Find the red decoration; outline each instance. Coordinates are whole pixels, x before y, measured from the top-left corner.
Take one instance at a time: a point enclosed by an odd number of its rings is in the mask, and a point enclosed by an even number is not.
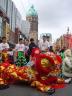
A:
[[[34,57],[39,55],[40,53],[40,49],[38,48],[34,48],[32,51],[31,56]]]
[[[31,67],[26,66],[22,67],[18,67],[14,65],[9,64],[8,59],[5,60],[1,66],[0,65],[1,70],[0,72],[2,73],[1,75],[4,80],[6,80],[6,82],[10,83],[14,83],[16,79],[17,80],[21,81],[19,80],[31,82],[36,82],[36,87],[42,91],[43,92],[49,91],[48,90],[48,88],[56,88],[54,89],[59,88],[63,88],[64,86],[65,85],[60,83],[63,82],[62,83],[65,81],[62,81],[55,76],[57,75],[53,75],[55,74],[53,73],[57,71],[61,68],[56,66],[58,65],[59,66],[62,62],[61,58],[59,58],[61,57],[53,53],[47,54],[41,54],[39,49],[38,48],[34,48],[32,51],[32,52],[31,56],[33,61],[34,61],[34,65]],[[55,83],[59,83],[60,84],[57,84]],[[8,54],[4,55],[7,56],[7,55]]]
[[[52,88],[58,89],[63,88],[67,85],[65,84],[54,84],[53,83]]]
[[[51,76],[46,77],[42,77],[38,74],[39,75],[36,75],[37,80],[41,83],[47,85],[51,85],[57,83],[57,77]],[[43,78],[45,79],[42,79]]]
[[[56,55],[56,59],[58,60],[59,64],[62,64],[62,60],[60,56],[58,55]]]
[[[51,57],[44,54],[41,54],[36,58],[35,66],[38,73],[37,73],[42,75],[43,74],[43,75],[46,75],[49,74],[49,72],[51,72],[53,70],[54,70],[53,67],[55,64],[54,64],[54,60]],[[50,63],[50,66],[46,67],[45,68],[42,66],[41,61],[43,59],[45,58],[48,59]],[[50,67],[51,66],[51,67]]]
[[[10,65],[8,61],[3,63],[2,62],[2,66],[4,66],[6,68]]]

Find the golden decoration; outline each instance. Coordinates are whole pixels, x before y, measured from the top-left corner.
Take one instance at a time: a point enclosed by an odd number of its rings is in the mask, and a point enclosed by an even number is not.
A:
[[[45,58],[41,60],[41,63],[43,67],[48,67],[50,63],[48,59]]]

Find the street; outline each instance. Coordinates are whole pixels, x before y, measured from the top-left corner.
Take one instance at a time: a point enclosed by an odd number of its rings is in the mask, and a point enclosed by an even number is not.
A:
[[[8,89],[2,90],[0,90],[0,96],[72,96],[72,84],[69,85],[65,87],[66,88],[56,90],[56,91],[53,95],[49,95],[45,93],[42,93],[34,88],[29,87],[31,86],[21,85],[11,85]]]

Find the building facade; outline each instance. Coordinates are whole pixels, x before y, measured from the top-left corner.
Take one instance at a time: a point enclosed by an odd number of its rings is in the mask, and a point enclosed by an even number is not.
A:
[[[27,38],[29,38],[30,26],[30,25],[29,21],[23,20],[22,19],[21,30],[21,31],[23,35],[22,36],[26,35],[24,36]]]
[[[28,11],[26,15],[26,20],[30,22],[30,26],[29,39],[32,38],[33,38],[36,44],[38,43],[38,15],[35,9],[34,8],[33,4],[30,9]]]
[[[68,33],[63,35],[59,38],[58,38],[54,44],[55,49],[59,49],[66,48],[72,49],[72,34],[70,34]]]
[[[22,19],[20,14],[15,5],[12,1],[13,0],[0,0],[0,37],[6,36],[4,37],[6,37],[8,42],[11,43],[17,43],[19,38],[19,35],[21,34],[19,34],[21,30],[21,23]]]
[[[9,19],[6,13],[7,13],[7,4],[6,0],[0,0],[0,37],[3,36],[7,36],[7,35],[9,31],[7,27],[9,27]]]
[[[67,34],[65,35],[64,36],[64,43],[66,48],[68,48],[72,49],[72,34]]]

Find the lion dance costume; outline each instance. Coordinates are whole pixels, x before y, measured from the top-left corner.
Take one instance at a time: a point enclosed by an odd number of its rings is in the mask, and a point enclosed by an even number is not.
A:
[[[9,63],[7,50],[3,50],[1,54],[1,58],[0,67],[0,89],[4,89],[9,87],[8,84],[8,83],[5,76],[6,75],[5,70],[8,65],[9,67]]]
[[[17,60],[16,65],[19,66],[23,66],[27,64],[26,59],[24,55],[24,52],[20,51],[18,51],[17,56]]]
[[[45,92],[53,88],[55,89],[56,88],[64,87],[64,85],[60,83],[64,83],[64,80],[57,76],[59,75],[61,70],[60,69],[60,65],[62,62],[61,58],[59,57],[61,56],[56,55],[53,53],[49,53],[49,52],[44,54],[40,53],[40,50],[38,49],[34,49],[32,52],[32,57],[35,64],[34,63],[35,73],[35,79],[32,83],[32,84],[30,85],[35,86],[40,90],[43,92]]]
[[[53,53],[48,53],[50,52],[43,54],[42,54],[38,48],[36,48],[32,50],[31,59],[31,60],[33,64],[32,66],[21,66],[23,67],[19,66],[13,65],[6,63],[7,64],[2,64],[0,67],[1,68],[1,72],[4,76],[4,78],[7,78],[6,82],[9,82],[11,79],[11,81],[13,80],[14,82],[17,81],[29,82],[29,83],[32,87],[36,87],[38,89],[43,92],[50,92],[50,90],[51,90],[52,93],[52,90],[51,89],[62,88],[64,87],[64,79],[60,78],[59,75],[61,71],[60,66],[62,62],[61,58],[59,57],[61,56],[56,55]],[[18,55],[19,55],[20,57],[24,55],[20,52]]]

